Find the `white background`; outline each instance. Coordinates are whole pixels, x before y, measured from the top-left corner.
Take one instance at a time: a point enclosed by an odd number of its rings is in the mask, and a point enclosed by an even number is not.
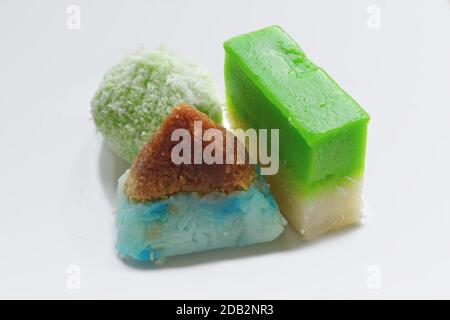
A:
[[[0,0],[0,298],[450,298],[450,2],[445,0],[387,1],[378,0],[328,1],[233,1],[22,1]],[[372,118],[369,129],[365,193],[367,218],[362,226],[327,236],[315,242],[303,243],[290,228],[277,241],[245,248],[220,250],[171,258],[162,269],[124,263],[114,254],[114,196],[116,179],[127,167],[105,147],[90,118],[90,101],[105,71],[127,53],[142,46],[153,50],[163,45],[202,64],[209,69],[223,97],[223,41],[229,37],[277,23],[296,39],[312,60],[322,67],[369,112]],[[81,12],[81,30],[68,30],[66,8],[71,4],[79,5]],[[366,11],[371,4],[381,8],[381,30],[369,29],[366,23],[370,16]],[[81,286],[77,291],[67,287],[68,268],[77,265],[81,273]]]

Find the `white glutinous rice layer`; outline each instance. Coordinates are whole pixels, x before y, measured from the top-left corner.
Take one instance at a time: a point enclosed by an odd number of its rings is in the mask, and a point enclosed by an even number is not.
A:
[[[357,179],[347,178],[341,184],[324,188],[306,197],[287,184],[285,180],[274,176],[268,178],[272,193],[276,200],[282,213],[291,224],[301,235],[304,239],[311,240],[316,238],[328,232],[338,230],[346,226],[360,223],[362,205],[362,179]]]

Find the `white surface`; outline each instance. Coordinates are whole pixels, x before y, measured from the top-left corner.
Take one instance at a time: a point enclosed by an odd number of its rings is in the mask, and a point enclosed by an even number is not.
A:
[[[450,3],[446,1],[383,1],[379,0],[327,1],[203,1],[0,1],[0,165],[2,169],[0,189],[0,298],[71,298],[367,298],[450,297],[450,80]],[[211,72],[223,94],[223,41],[229,37],[272,24],[280,24],[299,42],[310,58],[330,73],[371,115],[368,145],[365,193],[367,219],[363,226],[328,236],[316,242],[301,243],[291,229],[273,243],[234,250],[222,250],[173,258],[163,268],[151,269],[125,264],[114,255],[113,215],[115,182],[126,166],[105,148],[90,119],[90,100],[104,72],[126,53],[142,45],[151,49],[164,45],[205,65]],[[81,7],[81,30],[69,31],[66,26],[66,7],[73,3]],[[374,3],[381,8],[381,31],[366,28],[366,9]],[[67,267],[78,264],[81,271],[81,289],[67,290]],[[370,285],[375,270],[381,272],[379,291]]]

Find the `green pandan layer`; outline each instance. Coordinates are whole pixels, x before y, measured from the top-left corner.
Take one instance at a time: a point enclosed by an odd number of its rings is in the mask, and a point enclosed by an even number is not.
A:
[[[274,26],[233,38],[225,42],[225,78],[228,109],[234,127],[271,128],[280,130],[280,173],[288,179],[291,186],[298,189],[305,195],[312,193],[319,188],[339,184],[347,177],[360,178],[364,169],[366,130],[369,117],[365,111],[332,80],[325,72],[310,61],[296,43],[280,27]]]

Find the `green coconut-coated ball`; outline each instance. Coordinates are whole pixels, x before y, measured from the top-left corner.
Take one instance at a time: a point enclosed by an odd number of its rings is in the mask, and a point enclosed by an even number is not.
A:
[[[104,78],[91,103],[93,118],[97,128],[103,135],[109,146],[115,153],[129,162],[133,160],[141,148],[148,140],[174,105],[184,102],[194,106],[218,123],[222,121],[221,105],[215,88],[206,71],[194,63],[165,50],[151,52],[144,50],[139,50],[126,57],[105,74]]]

